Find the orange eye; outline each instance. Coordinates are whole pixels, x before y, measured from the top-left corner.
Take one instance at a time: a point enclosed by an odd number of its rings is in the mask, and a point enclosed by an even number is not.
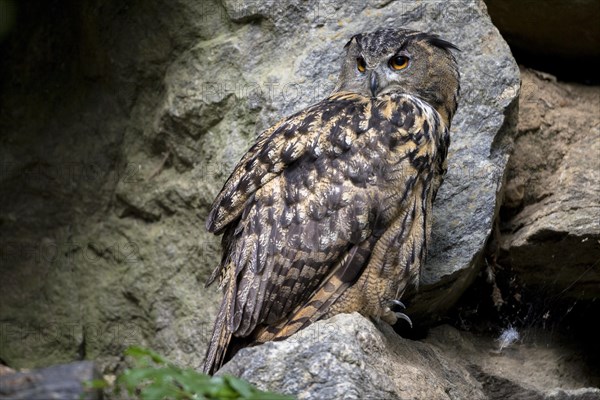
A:
[[[390,67],[395,70],[400,70],[404,69],[408,66],[409,62],[409,61],[408,57],[400,55],[395,55],[397,56],[392,57],[389,62]]]
[[[358,57],[357,60],[357,68],[359,72],[364,73],[366,70],[366,63],[363,57]]]

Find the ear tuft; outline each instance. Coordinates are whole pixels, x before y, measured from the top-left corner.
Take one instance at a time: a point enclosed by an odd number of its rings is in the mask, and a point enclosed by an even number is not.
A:
[[[461,51],[458,47],[450,42],[442,39],[438,36],[434,34],[420,32],[420,33],[409,37],[409,40],[416,41],[421,40],[425,41],[431,45],[432,45],[445,50],[454,50]]]
[[[455,45],[450,42],[449,42],[438,37],[432,35],[427,41],[431,44],[437,47],[447,50],[453,50],[460,51],[460,49]]]

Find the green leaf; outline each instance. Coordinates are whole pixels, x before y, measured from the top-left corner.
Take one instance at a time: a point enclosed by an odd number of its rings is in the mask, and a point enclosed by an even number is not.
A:
[[[207,388],[207,394],[209,398],[220,399],[236,399],[240,398],[239,394],[232,388],[228,385],[221,379],[213,379],[210,384]]]
[[[147,400],[159,400],[166,399],[170,398],[175,399],[181,398],[178,391],[173,387],[156,385],[152,385],[142,389],[140,393],[142,399]]]
[[[177,377],[178,382],[184,390],[192,393],[199,392],[205,393],[206,386],[212,384],[211,379],[208,375],[198,373],[195,371],[188,369],[184,369],[186,370],[181,370]]]
[[[215,400],[219,399],[246,400],[289,400],[293,398],[287,396],[260,391],[244,380],[230,376],[222,376],[212,377],[194,370],[181,368],[177,366],[153,351],[140,347],[134,346],[127,349],[125,354],[134,359],[134,367],[125,370],[116,380],[117,384],[114,392],[118,394],[120,388],[124,387],[131,396],[138,397],[144,400],[166,399],[181,400]]]
[[[224,376],[224,379],[241,397],[246,398],[251,397],[255,389],[247,382],[232,376]]]
[[[132,346],[125,350],[125,355],[133,357],[137,359],[141,359],[144,357],[148,357],[154,362],[158,364],[166,364],[168,361],[158,354],[151,350],[137,346]]]
[[[122,384],[126,387],[127,391],[131,394],[135,391],[135,389],[141,386],[145,383],[151,381],[157,377],[161,373],[158,369],[150,367],[140,368],[128,369],[123,372],[117,379],[117,383]]]

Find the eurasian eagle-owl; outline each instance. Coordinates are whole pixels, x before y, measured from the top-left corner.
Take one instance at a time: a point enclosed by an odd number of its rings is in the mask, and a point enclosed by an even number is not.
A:
[[[262,133],[237,165],[214,202],[206,224],[208,231],[223,235],[223,257],[206,285],[220,276],[224,297],[215,323],[204,366],[205,373],[213,373],[241,347],[287,337],[317,320],[341,313],[357,311],[366,316],[381,319],[391,324],[407,316],[394,310],[408,285],[418,283],[430,233],[432,203],[444,177],[450,124],[457,107],[459,91],[459,74],[456,61],[450,50],[457,47],[431,34],[401,29],[385,29],[353,36],[346,45],[340,76],[331,96],[277,123]]]

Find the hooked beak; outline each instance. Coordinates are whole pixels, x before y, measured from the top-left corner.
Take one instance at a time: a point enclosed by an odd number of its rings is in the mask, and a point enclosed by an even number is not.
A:
[[[370,77],[370,90],[373,98],[376,97],[376,96],[378,89],[379,82],[377,74],[376,75],[375,71],[372,71]]]

